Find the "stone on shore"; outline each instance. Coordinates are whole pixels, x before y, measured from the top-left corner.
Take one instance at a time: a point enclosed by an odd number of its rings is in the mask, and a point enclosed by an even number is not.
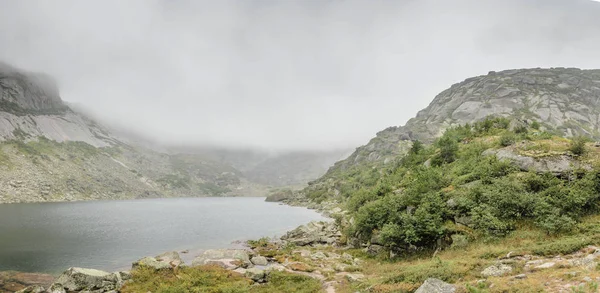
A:
[[[238,249],[212,249],[204,251],[200,256],[195,258],[192,262],[192,266],[196,266],[205,265],[210,261],[226,259],[232,259],[240,261],[240,265],[237,266],[248,267],[252,265],[250,260],[248,252],[246,250]]]
[[[261,256],[254,256],[256,257],[252,257],[251,262],[255,265],[266,266],[268,264],[268,260],[265,257]]]
[[[163,270],[170,269],[184,265],[184,264],[178,253],[174,251],[168,252],[162,254],[155,257],[145,257],[133,263],[132,266],[133,269],[140,267],[152,268],[156,270]]]
[[[104,289],[105,292],[116,288],[117,279],[115,275],[110,273],[98,270],[73,267],[64,272],[61,276],[59,276],[55,283],[61,284],[67,291],[75,291]]]

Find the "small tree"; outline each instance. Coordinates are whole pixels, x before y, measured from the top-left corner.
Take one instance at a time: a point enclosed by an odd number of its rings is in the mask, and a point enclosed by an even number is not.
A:
[[[587,141],[586,137],[581,136],[577,136],[572,139],[571,144],[569,150],[570,151],[574,154],[579,156],[585,154],[586,151],[585,144]]]
[[[411,154],[418,154],[424,147],[422,142],[418,140],[415,140],[415,142],[414,140],[411,148],[410,151]]]
[[[456,158],[456,154],[458,150],[458,143],[450,137],[445,135],[439,139],[437,143],[439,148],[440,148],[440,154],[439,156],[442,163],[449,163],[453,162]]]

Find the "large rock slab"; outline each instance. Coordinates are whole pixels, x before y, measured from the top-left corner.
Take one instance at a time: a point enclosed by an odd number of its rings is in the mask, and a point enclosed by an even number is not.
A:
[[[173,251],[171,252],[167,252],[157,256],[153,257],[145,257],[133,263],[132,266],[133,269],[141,267],[152,268],[156,270],[172,269],[180,266],[185,264],[177,252]]]
[[[93,269],[89,269],[73,267],[66,271],[56,279],[55,283],[63,284],[61,285],[69,291],[95,290],[102,289],[106,291],[116,289],[117,278],[114,274],[103,271]]]
[[[456,287],[441,280],[433,278],[429,278],[414,292],[417,293],[453,293],[456,291]]]
[[[332,222],[321,222],[313,221],[305,225],[300,226],[281,237],[282,240],[292,243],[298,246],[305,246],[318,243],[326,244],[332,244],[340,237],[339,228]]]
[[[582,168],[588,170],[592,169],[589,165],[582,163],[577,160],[565,155],[539,158],[534,158],[520,155],[509,149],[501,149],[497,150],[491,149],[483,152],[484,157],[494,155],[499,160],[506,160],[512,163],[523,171],[531,171],[539,173],[546,173],[561,174],[570,172],[576,169]]]
[[[197,257],[192,261],[192,266],[196,266],[205,265],[212,261],[218,260],[229,259],[237,260],[241,262],[241,266],[251,266],[252,264],[250,260],[248,251],[240,249],[210,249],[212,250],[207,250]]]

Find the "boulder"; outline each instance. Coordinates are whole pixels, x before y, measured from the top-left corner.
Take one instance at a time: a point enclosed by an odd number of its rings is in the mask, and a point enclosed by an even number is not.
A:
[[[441,280],[433,278],[429,278],[414,292],[417,293],[453,293],[456,291],[456,287]]]
[[[277,263],[273,263],[268,265],[267,266],[265,270],[267,272],[273,271],[277,271],[281,272],[286,270],[286,268],[282,265]]]
[[[240,267],[241,263],[241,261],[234,259],[216,259],[214,260],[208,260],[203,264],[206,265],[214,265],[229,270],[234,270]]]
[[[509,273],[513,270],[511,266],[505,264],[499,263],[488,267],[481,272],[482,276],[487,277],[497,277],[505,275]]]
[[[73,267],[66,271],[56,279],[56,283],[62,284],[65,289],[69,291],[95,290],[100,289],[107,291],[115,289],[116,287],[117,280],[115,275],[110,273],[98,270]]]
[[[287,267],[294,271],[307,272],[311,272],[314,270],[310,266],[304,263],[300,262],[292,262],[287,265]]]
[[[255,265],[266,266],[268,264],[268,260],[265,257],[261,256],[254,256],[256,257],[252,257],[251,262]]]
[[[145,257],[133,263],[132,266],[133,269],[140,267],[152,268],[156,270],[172,269],[173,268],[178,267],[184,264],[178,253],[174,251],[170,252],[167,252],[157,256],[153,257]]]
[[[245,276],[251,279],[256,282],[258,282],[265,279],[266,275],[265,271],[261,269],[255,268],[249,268],[251,269],[247,269],[245,273]]]
[[[247,251],[240,249],[213,249],[204,251],[200,256],[195,258],[192,262],[192,266],[198,266],[207,264],[210,260],[230,259],[237,260],[241,262],[241,266],[247,267],[252,265]]]
[[[62,284],[58,283],[54,283],[48,288],[47,293],[66,293],[66,291],[63,286]]]
[[[294,244],[298,246],[305,246],[317,243],[335,243],[336,239],[340,237],[338,228],[335,223],[331,222],[318,222],[314,221],[304,225],[300,226],[281,237],[281,239],[289,242]]]
[[[30,286],[16,292],[14,293],[45,293],[46,291],[44,287],[37,285],[32,285],[34,286]]]

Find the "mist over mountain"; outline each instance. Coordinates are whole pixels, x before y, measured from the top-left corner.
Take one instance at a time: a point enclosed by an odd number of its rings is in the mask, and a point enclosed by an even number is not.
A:
[[[600,3],[584,0],[557,0],[361,1],[173,1],[151,0],[81,2],[73,0],[51,1],[3,1],[0,5],[0,59],[19,67],[48,74],[57,80],[64,100],[82,105],[104,121],[128,128],[163,144],[185,142],[189,144],[236,148],[246,147],[281,150],[332,149],[352,148],[362,144],[383,128],[403,124],[447,86],[469,77],[512,68],[559,67],[600,68],[597,52],[600,48]]]

